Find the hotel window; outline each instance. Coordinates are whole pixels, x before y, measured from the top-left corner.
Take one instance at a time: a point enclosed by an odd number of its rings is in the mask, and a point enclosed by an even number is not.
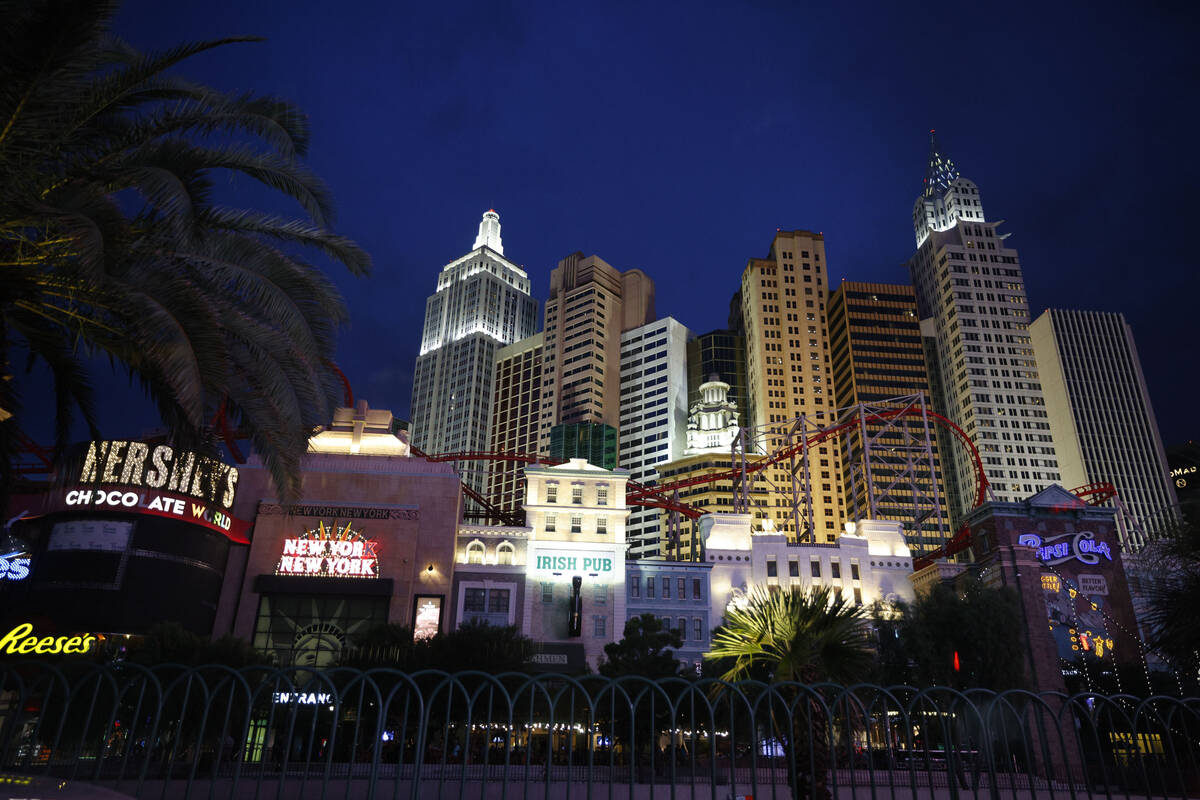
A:
[[[681,600],[686,598],[686,578],[678,578],[677,583],[677,598]]]
[[[703,600],[702,594],[701,579],[697,578],[693,578],[692,583],[692,598],[698,600]]]
[[[777,577],[778,573],[777,566],[777,562],[775,558],[769,558],[766,563],[767,577]]]
[[[662,577],[662,599],[669,599],[671,595],[671,579],[668,577]]]
[[[597,534],[602,535],[607,534],[607,517],[597,517]]]
[[[572,504],[576,504],[578,505],[583,503],[583,487],[572,487]]]
[[[557,486],[553,485],[547,485],[546,490],[546,503],[557,503]]]
[[[484,545],[480,542],[476,541],[470,543],[467,547],[467,564],[482,564],[484,560],[484,556],[485,550]]]
[[[543,582],[541,585],[542,604],[549,604],[553,603],[554,595],[554,584],[551,582]]]
[[[680,617],[678,620],[677,630],[679,634],[681,641],[687,641],[687,618]]]
[[[556,532],[556,514],[548,513],[545,517],[545,532]]]
[[[630,583],[631,597],[636,599],[640,599],[641,593],[641,585],[639,577],[635,577]]]
[[[810,563],[811,576],[815,578],[819,578],[822,576],[821,567],[821,562],[818,560],[812,560]]]
[[[606,636],[606,616],[598,615],[594,617],[594,635],[597,637],[602,637]]]
[[[486,607],[486,590],[481,588],[466,588],[464,598],[464,611],[469,612],[484,612]]]
[[[581,533],[582,527],[582,516],[571,516],[571,533],[576,534]]]
[[[509,565],[513,564],[514,552],[514,548],[512,544],[508,542],[502,542],[497,548],[497,564],[502,565]]]
[[[654,577],[647,577],[646,582],[646,596],[649,600],[655,598],[656,594],[656,582]]]
[[[607,604],[607,584],[594,584],[594,602],[597,604]]]
[[[603,506],[608,504],[608,486],[597,486],[597,504]]]

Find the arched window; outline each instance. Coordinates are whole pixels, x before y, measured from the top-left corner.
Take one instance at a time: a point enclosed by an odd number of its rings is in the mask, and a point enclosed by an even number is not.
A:
[[[497,548],[497,564],[502,565],[512,565],[515,551],[513,545],[507,541],[502,541]]]
[[[484,560],[485,549],[484,545],[481,541],[475,540],[468,544],[466,551],[468,564],[483,564]]]

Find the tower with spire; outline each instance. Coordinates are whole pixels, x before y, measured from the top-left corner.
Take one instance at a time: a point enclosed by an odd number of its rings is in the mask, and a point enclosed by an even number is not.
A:
[[[524,269],[504,257],[499,215],[491,208],[482,217],[472,251],[444,265],[438,277],[436,291],[427,300],[421,345],[413,376],[410,441],[428,454],[488,449],[493,399],[492,394],[496,349],[533,335],[537,327],[538,303],[530,295],[531,283]],[[482,493],[486,476],[479,462],[462,462],[458,467],[468,485]]]
[[[908,264],[916,294],[933,389],[935,410],[948,417],[968,435],[979,450],[993,497],[1008,503],[1024,499],[1060,480],[1060,471],[1048,420],[1042,387],[1028,329],[1030,316],[1018,252],[1006,243],[1009,234],[997,231],[1002,222],[987,222],[977,185],[963,176],[930,131],[930,154],[922,187],[914,203],[912,218],[917,249]],[[975,484],[974,465],[962,448],[947,442],[944,475],[952,500],[952,515],[962,516],[973,498]]]

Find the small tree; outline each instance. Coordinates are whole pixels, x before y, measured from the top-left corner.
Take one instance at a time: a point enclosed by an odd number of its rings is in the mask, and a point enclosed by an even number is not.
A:
[[[674,677],[679,674],[680,668],[674,652],[670,648],[679,648],[683,644],[679,632],[665,627],[659,618],[647,613],[630,619],[625,623],[622,640],[605,645],[605,656],[599,665],[599,673],[610,678],[628,675],[636,675],[654,679]]]

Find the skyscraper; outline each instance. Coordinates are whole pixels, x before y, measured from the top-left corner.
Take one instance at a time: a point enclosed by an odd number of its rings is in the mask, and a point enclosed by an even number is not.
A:
[[[1124,507],[1149,529],[1176,518],[1176,496],[1171,483],[1168,464],[1130,327],[1120,313],[1047,309],[1031,324],[1030,331],[1039,367],[1063,482],[1070,488],[1104,480],[1113,484]],[[1139,545],[1138,532],[1126,530],[1127,545]]]
[[[576,252],[561,260],[550,276],[550,293],[545,305],[544,349],[542,377],[540,423],[540,452],[549,452],[551,430],[555,425],[587,422],[619,427],[620,383],[620,345],[621,333],[654,320],[654,284],[641,270],[633,269],[622,273],[598,257]]]
[[[890,409],[928,409],[930,388],[914,291],[911,286],[852,282],[843,282],[829,299],[829,321],[833,379],[838,405],[844,408],[857,404],[886,413]],[[852,427],[842,435],[842,486],[849,519],[888,519],[902,522],[909,549],[918,554],[942,546],[950,530],[949,509],[942,479],[939,456],[930,418],[923,416],[899,416],[883,422],[867,423]],[[898,397],[921,398],[898,401]]]
[[[917,250],[908,262],[924,334],[931,339],[929,366],[935,391],[935,409],[962,428],[981,453],[984,469],[996,500],[1018,502],[1061,480],[1028,326],[1030,319],[1018,252],[1007,246],[998,222],[986,221],[977,185],[962,176],[951,160],[941,153],[933,137],[923,190],[915,202],[912,217]],[[975,480],[974,469],[962,447],[943,447],[942,455],[949,468],[942,469],[955,504],[951,512],[958,516],[968,509]]]
[[[688,406],[687,368],[686,364],[688,329],[673,318],[667,317],[627,331],[621,335],[619,446],[619,465],[628,471],[632,480],[645,485],[657,484],[659,476],[656,466],[680,457],[686,446]],[[630,559],[648,558],[660,555],[660,513],[656,508],[634,507],[625,525]]]
[[[490,450],[497,452],[537,454],[539,443],[538,411],[540,403],[541,375],[543,352],[543,334],[539,333],[499,349],[496,358]],[[487,496],[490,502],[503,510],[517,513],[521,511],[525,492],[524,464],[513,461],[497,461],[490,464]]]
[[[794,428],[788,421],[804,415],[810,424],[806,431],[833,423],[834,404],[826,316],[828,288],[823,234],[806,231],[780,231],[775,234],[765,259],[751,258],[741,276],[741,322],[745,331],[749,425],[759,428],[758,451],[768,453],[800,440],[788,439]],[[793,540],[832,543],[840,533],[845,517],[840,488],[840,456],[837,444],[826,441],[807,449],[811,473],[807,481],[792,472],[789,464],[780,463],[760,471],[755,483],[769,488],[769,496],[756,499],[753,514]]]
[[[487,450],[490,437],[496,349],[531,336],[536,329],[537,301],[530,297],[530,281],[524,269],[504,258],[499,215],[491,209],[483,215],[472,251],[444,266],[438,278],[436,292],[428,298],[420,351],[416,364],[411,409],[411,443],[428,453]],[[482,494],[488,468],[479,462],[461,462],[458,467],[465,482]]]

